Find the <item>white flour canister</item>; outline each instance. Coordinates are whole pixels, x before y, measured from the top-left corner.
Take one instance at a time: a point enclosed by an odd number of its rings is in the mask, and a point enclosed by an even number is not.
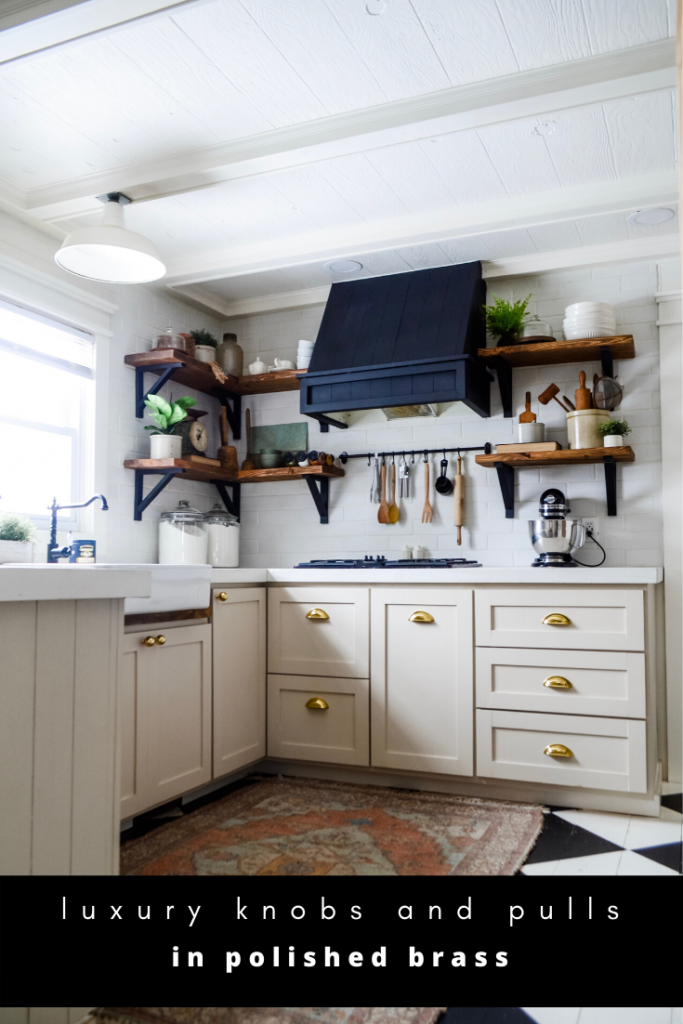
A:
[[[176,508],[161,514],[159,522],[159,555],[158,560],[160,564],[207,564],[208,531],[204,513],[189,506],[187,501],[181,500]]]
[[[205,515],[208,533],[208,563],[214,567],[234,568],[239,566],[239,523],[236,517],[224,509],[220,503],[216,503]]]

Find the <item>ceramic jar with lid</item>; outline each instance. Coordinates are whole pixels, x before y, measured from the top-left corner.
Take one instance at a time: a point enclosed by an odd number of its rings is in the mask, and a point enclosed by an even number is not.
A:
[[[221,368],[224,372],[238,377],[243,375],[243,370],[244,356],[242,348],[237,342],[237,336],[233,333],[224,333],[222,343],[218,345],[216,352],[216,360]]]
[[[554,340],[552,328],[549,323],[541,320],[537,314],[533,314],[525,321],[517,341],[527,343]]]
[[[158,560],[160,564],[207,564],[208,540],[208,529],[204,513],[191,507],[187,501],[181,500],[175,509],[162,513],[159,520],[159,553]]]
[[[224,509],[220,503],[216,503],[205,515],[208,532],[208,561],[211,566],[234,568],[239,566],[239,523],[236,517]]]

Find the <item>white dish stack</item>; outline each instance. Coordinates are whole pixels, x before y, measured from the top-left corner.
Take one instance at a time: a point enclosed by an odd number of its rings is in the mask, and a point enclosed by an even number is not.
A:
[[[572,340],[612,336],[616,335],[616,326],[613,307],[609,304],[605,303],[587,301],[575,303],[566,308],[563,326],[565,340]]]
[[[303,340],[298,341],[297,360],[297,369],[307,369],[309,365],[315,343],[311,341]]]

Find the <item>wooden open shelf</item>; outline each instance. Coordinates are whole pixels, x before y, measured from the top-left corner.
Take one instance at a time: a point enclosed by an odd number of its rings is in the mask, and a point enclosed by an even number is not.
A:
[[[497,358],[503,357],[511,367],[549,365],[576,362],[596,361],[601,359],[601,349],[608,348],[613,359],[618,358],[635,358],[635,348],[632,334],[591,339],[582,339],[570,341],[541,342],[493,348],[478,349],[478,356],[486,362],[494,365]]]
[[[125,356],[125,362],[130,366],[151,372],[159,377],[166,369],[177,367],[173,371],[173,380],[208,394],[214,394],[217,389],[233,395],[250,395],[300,390],[297,374],[305,373],[305,370],[282,370],[264,374],[241,376],[227,375],[227,381],[219,383],[210,365],[190,357],[183,350],[167,349],[159,349]]]
[[[239,518],[240,510],[240,484],[297,479],[305,480],[320,516],[321,523],[327,523],[329,514],[329,479],[345,477],[345,471],[337,466],[284,467],[232,472],[217,466],[206,466],[184,459],[170,459],[133,459],[124,461],[124,467],[135,471],[134,519],[140,521],[145,508],[156,498],[172,479],[177,478],[213,484],[218,491],[227,509]],[[159,483],[143,498],[144,478],[148,475],[161,476]],[[227,495],[226,486],[231,486],[232,498]]]
[[[630,445],[611,448],[572,449],[547,452],[516,453],[481,455],[475,457],[475,462],[481,466],[496,468],[503,498],[506,518],[514,518],[514,469],[521,468],[604,463],[608,517],[617,515],[616,481],[616,463],[621,462],[635,462],[635,455]]]

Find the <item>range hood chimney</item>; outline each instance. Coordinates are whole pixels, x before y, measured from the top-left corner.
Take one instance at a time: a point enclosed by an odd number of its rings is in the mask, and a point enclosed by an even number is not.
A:
[[[301,412],[319,420],[324,431],[330,424],[343,427],[343,423],[327,416],[333,412],[461,401],[483,417],[490,415],[490,375],[477,356],[477,349],[485,346],[485,327],[480,307],[485,303],[486,285],[482,278],[480,261],[332,285],[308,371],[301,379]]]

